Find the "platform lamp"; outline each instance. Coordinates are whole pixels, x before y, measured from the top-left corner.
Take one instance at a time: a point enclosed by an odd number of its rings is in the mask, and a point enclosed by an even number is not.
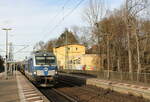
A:
[[[3,28],[2,30],[6,31],[6,50],[5,63],[5,77],[7,80],[7,64],[8,52],[8,31],[13,30],[10,28]]]

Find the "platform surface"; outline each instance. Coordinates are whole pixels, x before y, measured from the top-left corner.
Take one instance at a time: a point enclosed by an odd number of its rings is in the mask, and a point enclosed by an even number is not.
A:
[[[8,79],[6,80],[4,76],[4,73],[0,73],[0,102],[50,102],[34,85],[22,74],[18,71],[16,71],[12,74],[7,77]]]
[[[8,80],[2,79],[0,79],[0,102],[20,102],[19,97],[17,83],[16,78],[12,76],[9,76]]]

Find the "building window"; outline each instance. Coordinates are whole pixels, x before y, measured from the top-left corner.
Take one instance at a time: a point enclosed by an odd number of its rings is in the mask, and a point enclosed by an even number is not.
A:
[[[79,48],[76,48],[76,52],[78,49]]]
[[[80,59],[78,59],[77,62],[77,64],[81,64],[80,61]]]
[[[67,49],[70,50],[70,48]]]
[[[76,64],[75,60],[74,59],[73,64]]]

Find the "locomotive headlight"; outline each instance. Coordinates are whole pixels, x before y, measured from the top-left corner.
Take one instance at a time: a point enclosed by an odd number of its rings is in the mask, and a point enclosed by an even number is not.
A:
[[[35,70],[34,72],[35,76],[37,73]]]
[[[55,71],[55,74],[58,74],[58,71]]]

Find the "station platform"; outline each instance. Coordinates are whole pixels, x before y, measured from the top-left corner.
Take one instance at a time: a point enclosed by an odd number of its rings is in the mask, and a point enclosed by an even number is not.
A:
[[[12,75],[8,75],[7,79],[4,78],[4,73],[0,73],[0,102],[49,102],[49,101],[35,86],[24,76],[19,72],[17,71]]]
[[[0,73],[0,102],[20,102],[20,100],[18,92],[18,88],[17,84],[16,77],[11,75],[10,77],[9,75],[7,80],[5,79],[4,79],[3,75],[4,77],[4,73]]]

